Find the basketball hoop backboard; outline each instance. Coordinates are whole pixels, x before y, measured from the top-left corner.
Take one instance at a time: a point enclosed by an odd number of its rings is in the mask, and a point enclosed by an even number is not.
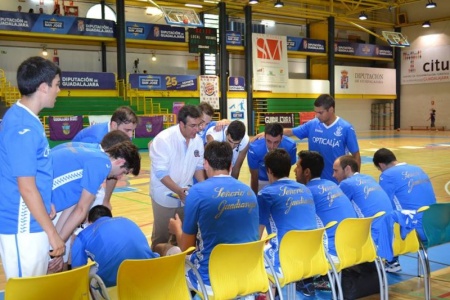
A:
[[[401,34],[400,32],[382,31],[382,34],[383,36],[389,44],[390,46],[395,47],[409,47],[410,45],[406,37]]]
[[[169,7],[159,6],[164,15],[167,24],[172,25],[178,26],[199,27],[203,27],[203,24],[194,9],[187,8],[183,8]]]

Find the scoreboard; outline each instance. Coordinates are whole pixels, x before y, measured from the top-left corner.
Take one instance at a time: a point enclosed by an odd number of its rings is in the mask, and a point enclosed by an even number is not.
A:
[[[211,28],[202,27],[200,28],[188,28],[189,44],[189,53],[202,53],[217,54],[217,29]]]

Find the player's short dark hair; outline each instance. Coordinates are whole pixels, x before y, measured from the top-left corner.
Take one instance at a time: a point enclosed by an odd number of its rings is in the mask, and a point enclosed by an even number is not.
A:
[[[138,118],[134,111],[129,107],[127,106],[122,106],[118,108],[117,108],[113,114],[111,118],[111,122],[115,121],[114,122],[118,125],[125,124],[130,124],[130,123],[134,124],[138,124]]]
[[[103,137],[103,138],[101,142],[101,146],[103,150],[105,150],[119,143],[126,141],[130,141],[130,137],[127,134],[120,130],[113,130],[109,132]]]
[[[380,163],[389,164],[397,160],[395,154],[390,150],[386,148],[381,148],[375,152],[373,158],[373,162],[375,166],[375,167],[379,168]]]
[[[192,119],[197,119],[202,117],[202,111],[197,107],[199,106],[189,105],[185,105],[179,110],[178,115],[178,122],[182,122],[183,124],[187,124],[187,117],[194,118]]]
[[[283,135],[283,127],[280,123],[274,122],[276,123],[272,123],[266,124],[265,129],[265,135],[268,135],[275,137],[282,135],[281,136]]]
[[[105,149],[105,152],[111,157],[117,159],[122,157],[125,161],[123,167],[129,169],[133,175],[137,176],[139,174],[140,170],[141,163],[141,159],[138,148],[129,140],[125,141]]]
[[[331,107],[335,108],[335,101],[333,97],[331,95],[327,94],[322,94],[318,97],[317,97],[314,103],[314,106],[317,107],[322,107],[327,110]]]
[[[16,76],[19,91],[23,96],[28,96],[34,93],[39,87],[42,83],[46,83],[50,87],[52,86],[52,82],[57,75],[61,75],[61,71],[59,67],[54,63],[49,60],[43,58],[38,56],[34,56],[29,58],[22,62],[18,68]]]
[[[89,223],[93,223],[98,219],[102,217],[112,217],[112,213],[110,209],[107,207],[103,205],[97,205],[90,209],[88,216],[88,221]]]
[[[358,172],[358,164],[355,158],[351,155],[344,155],[340,157],[339,158],[339,163],[342,169],[345,169],[349,165],[353,173]]]
[[[311,174],[312,178],[315,178],[320,177],[322,172],[324,168],[324,160],[322,156],[321,156],[319,152],[306,150],[302,150],[298,153],[298,157],[300,161],[300,166],[301,166],[303,170],[310,169]]]
[[[227,130],[227,135],[228,133],[233,141],[238,141],[243,139],[245,135],[246,129],[244,123],[238,120],[234,120],[228,125]]]
[[[212,106],[209,103],[205,102],[201,102],[198,106],[202,113],[203,113],[211,117],[214,115],[214,110]]]
[[[281,178],[288,177],[291,169],[291,159],[289,153],[285,149],[279,148],[270,151],[265,155],[264,159],[266,171],[270,169],[273,174],[277,179]]]
[[[204,158],[208,163],[214,170],[229,170],[231,166],[233,154],[231,145],[227,142],[211,141],[206,145],[204,153]]]

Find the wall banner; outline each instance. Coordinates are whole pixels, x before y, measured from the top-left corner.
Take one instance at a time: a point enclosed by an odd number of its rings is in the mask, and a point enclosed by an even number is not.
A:
[[[129,74],[129,82],[132,88],[136,88],[140,90],[176,90],[181,91],[185,90],[194,91],[198,90],[197,75],[175,75],[153,74]]]
[[[116,80],[114,73],[94,72],[67,72],[63,71],[61,75],[61,89],[91,89],[100,90],[116,90]]]
[[[163,130],[163,117],[162,115],[160,116],[140,116],[139,119],[139,123],[136,128],[135,131],[135,137],[138,138],[143,138],[154,137],[160,132]]]
[[[450,82],[450,46],[445,46],[415,49],[406,49],[402,50],[401,65],[401,84],[414,84],[435,83]]]
[[[361,94],[384,95],[396,95],[396,82],[395,78],[396,74],[396,69],[378,68],[357,67],[343,66],[335,66],[335,90],[336,94]]]
[[[55,116],[49,116],[49,123],[50,139],[55,141],[66,140],[72,140],[77,133],[83,129],[83,117],[81,116],[59,117]]]
[[[264,117],[265,124],[275,123],[279,123],[285,128],[291,128],[295,127],[295,118],[294,113],[265,113],[265,119]]]
[[[200,102],[204,101],[210,104],[215,110],[219,110],[219,77],[214,75],[201,75],[199,76],[200,80]]]
[[[186,42],[186,31],[184,27],[174,27],[167,25],[157,24],[153,24],[134,22],[126,22],[126,39],[152,40],[161,41],[182,42]]]
[[[285,91],[288,83],[288,69],[287,46],[287,41],[286,36],[281,36],[261,34],[252,34],[253,52],[253,90],[280,92]]]

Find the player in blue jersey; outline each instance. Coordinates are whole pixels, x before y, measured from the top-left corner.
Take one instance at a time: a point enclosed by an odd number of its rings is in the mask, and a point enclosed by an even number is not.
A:
[[[231,175],[235,178],[238,179],[241,168],[247,154],[249,146],[249,138],[246,132],[245,124],[238,120],[236,120],[231,122],[228,126],[224,127],[221,131],[215,131],[214,128],[210,128],[207,133],[207,142],[214,141],[227,142],[231,145],[233,150],[232,167]]]
[[[126,106],[122,106],[117,108],[113,114],[109,123],[108,122],[95,124],[84,129],[77,133],[75,137],[71,140],[74,142],[78,142],[95,143],[100,144],[104,136],[109,132],[113,130],[120,130],[127,134],[131,140],[133,133],[138,123],[138,118],[135,113],[130,107]]]
[[[311,151],[317,151],[323,156],[325,165],[321,175],[321,179],[326,179],[337,182],[334,178],[332,166],[336,158],[346,154],[350,154],[354,156],[360,167],[361,161],[357,137],[352,125],[349,122],[335,115],[335,100],[329,94],[322,94],[314,101],[314,110],[316,114],[316,118],[302,125],[291,129],[285,128],[284,134],[290,136],[294,135],[300,139],[308,138],[308,149]]]
[[[92,208],[89,212],[88,220],[90,224],[88,227],[78,234],[73,243],[71,254],[73,268],[79,267],[85,265],[89,259],[95,262],[96,275],[99,275],[107,287],[116,286],[117,273],[120,265],[125,259],[146,259],[159,257],[159,255],[151,251],[149,245],[145,236],[139,227],[132,221],[123,217],[112,217],[111,211],[105,206],[99,205]]]
[[[323,226],[332,221],[337,221],[338,224],[326,230],[328,241],[328,251],[333,258],[336,259],[336,252],[334,240],[336,228],[340,222],[346,218],[356,218],[357,216],[350,201],[337,184],[332,181],[326,179],[322,179],[320,176],[324,167],[324,159],[318,152],[314,151],[303,150],[298,153],[298,159],[295,171],[297,181],[305,184],[310,190],[313,196],[318,217],[321,219]]]
[[[100,144],[95,143],[75,142],[68,142],[62,143],[56,146],[51,149],[52,152],[57,151],[61,149],[70,148],[70,149],[77,148],[100,149],[106,149],[119,143],[125,141],[129,140],[128,135],[122,131],[118,130],[113,130],[106,134],[103,138]],[[71,150],[74,151],[76,150]]]
[[[77,226],[81,224],[85,219],[88,213],[90,207],[100,186],[104,180],[112,179],[116,180],[125,174],[129,174],[138,175],[140,170],[140,155],[137,147],[128,140],[110,147],[104,151],[97,149],[75,148],[71,149],[67,148],[52,152],[51,156],[54,166],[54,172],[52,196],[52,202],[58,215],[54,222],[56,222],[56,227],[63,240],[67,241]],[[61,265],[61,259],[51,263],[51,270],[56,265]],[[67,260],[67,254],[64,260]]]
[[[255,141],[249,145],[249,149],[247,155],[247,160],[250,172],[250,185],[253,191],[256,193],[269,183],[268,176],[264,162],[264,156],[270,151],[279,148],[287,151],[291,159],[291,165],[296,164],[296,143],[291,139],[289,137],[283,136],[283,128],[281,124],[277,123],[270,123],[265,126],[264,138]]]
[[[65,252],[64,243],[52,223],[49,215],[51,211],[52,163],[49,157],[50,149],[43,127],[38,116],[39,112],[44,108],[53,108],[59,90],[61,69],[49,60],[39,57],[30,57],[19,65],[17,72],[17,82],[21,97],[4,115],[0,131],[0,254],[6,278],[45,275],[47,270],[50,244],[53,249],[50,255],[59,256]]]
[[[226,142],[213,141],[207,144],[204,154],[205,161],[204,166],[208,179],[193,186],[186,197],[185,214],[183,225],[177,215],[169,221],[169,230],[176,235],[179,246],[183,251],[192,246],[197,246],[196,251],[192,254],[190,259],[199,272],[205,285],[210,285],[208,270],[209,257],[213,248],[218,244],[223,243],[234,244],[255,241],[259,239],[258,228],[259,222],[257,198],[249,187],[229,175],[231,169],[232,151],[231,146]],[[195,288],[199,289],[192,271],[188,271],[189,283]]]
[[[224,127],[229,125],[230,121],[226,119],[223,119],[219,121],[212,121],[212,119],[214,115],[214,110],[212,106],[208,103],[206,102],[201,102],[198,106],[202,113],[202,122],[200,126],[198,134],[202,139],[204,144],[208,143],[207,142],[206,135],[207,131],[211,128],[214,128],[215,131],[221,131]]]
[[[280,265],[278,253],[280,243],[287,231],[294,230],[305,230],[317,228],[316,212],[312,194],[306,186],[288,178],[291,168],[291,158],[288,152],[283,149],[275,149],[268,152],[264,159],[269,181],[269,185],[265,186],[257,195],[259,210],[260,237],[266,228],[268,234],[272,233],[276,233],[276,237],[270,241],[270,247],[267,251],[268,256],[274,265],[276,271],[279,270]]]
[[[372,225],[372,236],[376,245],[378,245],[378,236],[383,233],[383,217],[389,217],[393,209],[391,202],[387,194],[373,177],[358,172],[358,164],[352,155],[344,155],[335,160],[333,167],[333,175],[339,183],[339,186],[344,193],[351,201],[358,217],[370,217],[381,211],[387,212],[386,214],[379,218],[375,219]]]
[[[373,162],[376,168],[382,172],[379,179],[380,186],[384,189],[392,203],[394,208],[398,210],[412,210],[416,211],[418,208],[436,203],[436,197],[429,176],[419,167],[414,165],[410,165],[406,163],[399,163],[394,153],[390,150],[385,148],[381,148],[374,153]],[[422,214],[418,214],[417,221],[416,230],[422,240],[426,240],[422,225]],[[396,272],[402,270],[398,261],[394,260],[387,265],[387,271]]]

